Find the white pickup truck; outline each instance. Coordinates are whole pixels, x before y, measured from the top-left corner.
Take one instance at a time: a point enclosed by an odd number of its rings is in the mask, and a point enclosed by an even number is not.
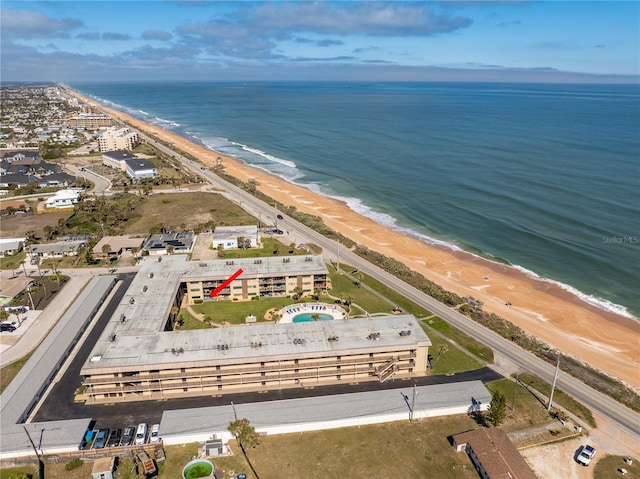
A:
[[[596,453],[596,449],[589,445],[585,445],[587,446],[583,446],[577,458],[577,462],[584,466],[588,466],[592,460]]]

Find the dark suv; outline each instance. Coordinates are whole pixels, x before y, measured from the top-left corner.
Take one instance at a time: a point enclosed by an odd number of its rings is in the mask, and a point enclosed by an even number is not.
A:
[[[0,331],[3,332],[12,332],[16,330],[16,327],[11,324],[5,323],[1,323],[0,326]]]

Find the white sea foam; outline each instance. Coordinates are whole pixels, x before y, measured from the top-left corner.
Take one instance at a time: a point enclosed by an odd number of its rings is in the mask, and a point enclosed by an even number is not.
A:
[[[138,112],[139,112],[144,115],[147,116],[151,115],[147,112],[143,110],[139,109],[138,108]]]
[[[509,266],[525,274],[530,277],[555,285],[584,301],[605,311],[620,315],[632,319],[639,319],[630,313],[626,307],[614,303],[608,300],[584,293],[581,291],[567,284],[551,279],[542,277],[533,271],[518,265],[511,265]]]
[[[269,160],[270,161],[281,164],[287,166],[291,168],[295,168],[297,167],[295,163],[291,161],[276,157],[258,149],[252,148],[246,145],[240,143],[234,142],[230,142],[237,146],[246,151],[253,153]]]
[[[157,117],[154,117],[155,122],[163,124],[167,124],[172,126],[173,127],[179,127],[180,125],[181,124],[174,121],[164,119],[156,116]]]
[[[344,202],[347,206],[355,212],[371,219],[381,225],[399,232],[407,236],[413,237],[427,244],[441,246],[454,251],[465,251],[456,245],[424,234],[398,224],[396,219],[390,215],[378,212],[363,203],[361,199],[328,194],[324,191],[321,185],[315,184],[300,184],[304,187],[322,195],[331,197]],[[605,299],[586,294],[571,286],[558,281],[542,277],[533,271],[517,265],[504,264],[486,257],[466,251],[467,253],[482,259],[488,261],[518,270],[530,277],[553,284],[568,292],[582,300],[605,311],[614,313],[632,319],[638,319],[629,312],[627,308]]]

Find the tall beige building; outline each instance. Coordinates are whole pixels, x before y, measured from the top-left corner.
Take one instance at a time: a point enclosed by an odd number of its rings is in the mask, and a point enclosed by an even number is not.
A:
[[[98,139],[99,148],[101,152],[117,150],[133,150],[138,145],[140,141],[138,133],[126,127],[122,128],[111,127],[104,131]]]

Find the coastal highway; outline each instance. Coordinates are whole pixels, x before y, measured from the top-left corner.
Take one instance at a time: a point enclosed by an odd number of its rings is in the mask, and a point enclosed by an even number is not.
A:
[[[365,260],[350,251],[284,214],[281,229],[287,229],[298,242],[314,243],[323,248],[325,258],[345,263],[388,285],[400,293],[491,348],[516,365],[521,371],[536,375],[552,383],[555,367],[544,361],[470,319]],[[557,381],[557,386],[592,410],[601,414],[640,443],[640,415],[569,375],[561,372]],[[209,171],[201,169],[199,164],[195,164],[175,151],[140,132],[140,136],[163,152],[178,159],[188,168],[206,178],[210,183],[224,191],[226,196],[256,217],[273,218],[277,213],[272,206],[267,204],[245,191],[231,184]]]

